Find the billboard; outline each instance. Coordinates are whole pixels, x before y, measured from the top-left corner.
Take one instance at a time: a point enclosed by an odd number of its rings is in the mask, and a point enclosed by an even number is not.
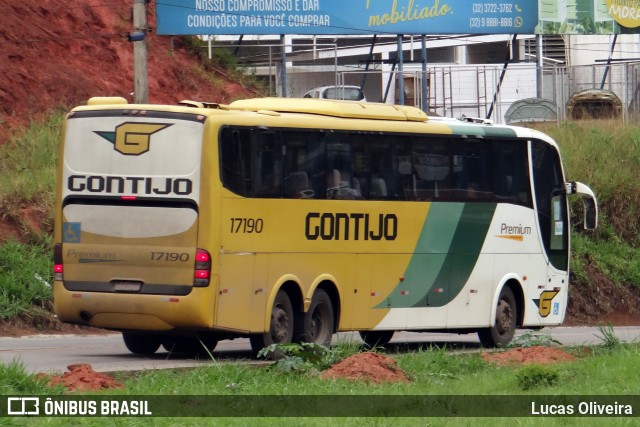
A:
[[[157,33],[163,35],[209,35],[224,34],[230,35],[297,34],[319,35],[384,34],[532,34],[538,22],[538,3],[530,0],[489,2],[466,0],[163,0],[157,2]]]
[[[640,33],[640,0],[538,0],[539,16],[539,21],[536,27],[536,34],[605,34],[628,33]]]

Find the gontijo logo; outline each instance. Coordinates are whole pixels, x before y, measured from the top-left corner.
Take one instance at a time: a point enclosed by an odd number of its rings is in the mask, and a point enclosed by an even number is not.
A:
[[[546,317],[550,315],[552,310],[552,304],[551,304],[553,300],[559,292],[558,290],[551,290],[547,291],[542,291],[538,299],[533,299],[534,303],[538,306],[539,313],[541,317]],[[554,310],[554,316],[558,313]]]
[[[115,128],[115,132],[107,131],[93,131],[98,135],[115,145],[114,149],[124,155],[140,155],[150,150],[150,140],[152,135],[172,125],[164,123],[146,123],[126,122],[119,125]]]

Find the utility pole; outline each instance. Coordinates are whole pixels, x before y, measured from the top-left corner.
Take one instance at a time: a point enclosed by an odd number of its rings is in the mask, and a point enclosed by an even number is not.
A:
[[[398,105],[404,105],[405,103],[404,83],[403,66],[403,35],[399,34],[397,36],[397,44],[398,68],[397,72],[398,92]]]
[[[129,41],[133,42],[134,54],[134,103],[148,103],[148,81],[147,58],[147,46],[145,37],[147,32],[146,9],[146,0],[134,0],[133,9],[133,21],[134,31],[129,36]]]
[[[543,44],[543,36],[539,33],[536,37],[536,61],[537,65],[536,70],[536,95],[539,99],[543,97],[543,89],[544,79],[543,69],[544,65]]]

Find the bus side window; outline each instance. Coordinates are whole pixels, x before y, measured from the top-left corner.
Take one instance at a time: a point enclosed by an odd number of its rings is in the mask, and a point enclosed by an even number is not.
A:
[[[285,185],[287,189],[287,197],[294,198],[314,198],[314,192],[310,186],[308,175],[305,171],[299,171],[297,172],[292,172],[285,180]]]
[[[284,198],[318,198],[324,190],[324,171],[321,167],[325,157],[324,148],[324,136],[323,132],[295,131],[281,131],[283,143],[281,149],[284,167]]]
[[[406,160],[410,160],[412,165],[412,176],[409,182],[410,188],[405,188],[405,194],[407,199],[412,200],[426,201],[437,200],[448,200],[451,196],[451,166],[450,143],[442,139],[421,138],[412,139],[411,156]]]
[[[265,131],[257,134],[256,143],[252,145],[253,149],[253,164],[250,172],[253,176],[252,182],[255,187],[255,195],[259,197],[276,197],[278,198],[282,196],[282,159],[279,139],[275,132]]]
[[[497,202],[512,203],[528,207],[533,207],[529,178],[528,155],[526,141],[521,140],[509,141],[493,141],[494,167],[495,172],[494,179],[494,190]]]
[[[362,199],[360,189],[359,180],[354,177],[353,170],[352,145],[339,140],[326,143],[327,160],[326,167],[326,199],[336,199],[351,200]],[[356,135],[345,135],[337,134],[336,138],[342,138],[355,139]]]
[[[224,187],[235,193],[244,196],[248,196],[251,182],[250,170],[250,136],[249,131],[224,128],[221,133],[219,145],[221,155],[220,160],[221,179]]]
[[[493,168],[491,163],[491,146],[487,141],[479,140],[465,140],[454,141],[453,171],[454,187],[452,198],[455,200],[467,201],[465,200],[485,201],[492,200],[493,196],[493,185],[491,177]]]

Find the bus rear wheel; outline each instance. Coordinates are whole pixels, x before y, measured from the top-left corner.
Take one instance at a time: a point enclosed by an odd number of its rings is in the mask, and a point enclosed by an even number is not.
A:
[[[373,348],[383,346],[389,343],[393,336],[395,331],[360,331],[359,333],[367,348]]]
[[[125,345],[130,352],[136,354],[147,355],[155,353],[161,345],[161,338],[159,335],[127,332],[123,332],[122,335]]]
[[[478,331],[478,335],[481,342],[485,347],[501,347],[506,345],[511,342],[515,334],[516,327],[517,313],[515,298],[510,288],[504,287],[500,294],[497,306],[495,324],[493,327],[485,328]]]
[[[269,331],[265,333],[251,335],[250,338],[251,347],[254,352],[258,352],[263,348],[274,344],[289,343],[292,341],[294,328],[294,311],[289,297],[285,291],[279,290],[276,296],[271,312],[271,318]]]
[[[334,331],[334,312],[331,300],[328,294],[322,289],[318,289],[314,294],[309,309],[303,318],[303,331],[301,341],[304,342],[320,344],[328,347],[331,343],[332,336]]]

